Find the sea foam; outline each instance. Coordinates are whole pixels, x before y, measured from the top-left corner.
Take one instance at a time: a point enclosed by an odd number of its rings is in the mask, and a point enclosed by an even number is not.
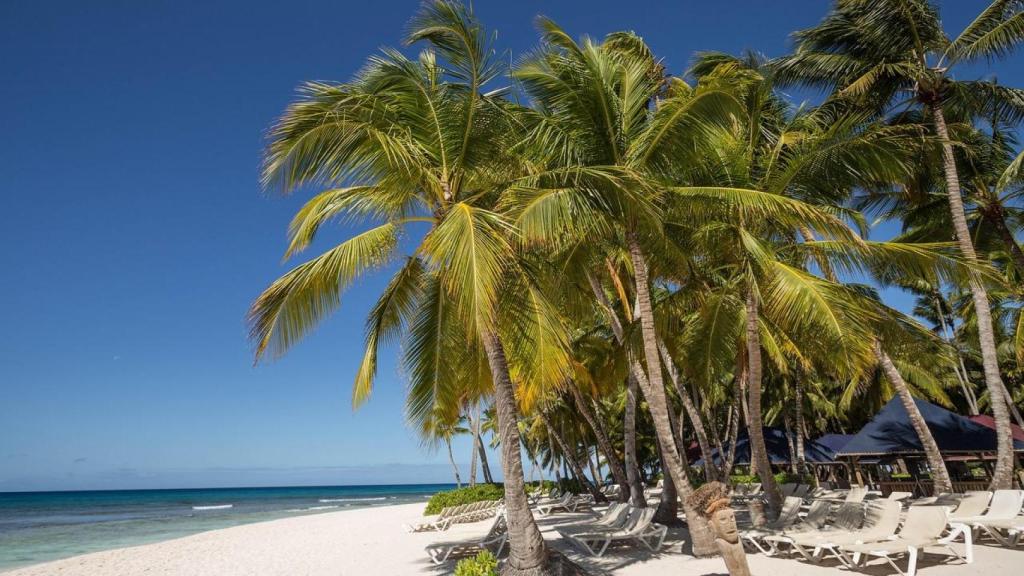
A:
[[[222,505],[195,506],[192,507],[193,510],[201,511],[204,510],[214,510],[229,509],[233,508],[233,504],[226,504]]]

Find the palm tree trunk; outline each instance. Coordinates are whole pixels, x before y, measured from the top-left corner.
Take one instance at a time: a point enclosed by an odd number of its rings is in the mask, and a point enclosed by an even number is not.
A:
[[[488,460],[482,439],[482,435],[478,434],[475,438],[476,446],[479,456],[483,475],[485,483],[493,483],[493,478],[490,469]]]
[[[799,473],[805,473],[807,469],[805,455],[803,405],[803,396],[802,383],[798,374],[795,380],[795,400],[794,405],[796,433],[796,454]]]
[[[445,442],[450,463],[453,469],[455,478],[456,480],[457,488],[461,488],[461,480],[459,470],[454,458],[450,439],[446,438]]]
[[[593,481],[593,482],[600,492],[602,485],[602,480],[599,463],[599,453],[596,446],[592,455],[588,447],[587,450],[587,459]]]
[[[1002,381],[998,364],[994,332],[986,289],[980,280],[972,274],[969,285],[973,297],[985,378],[990,397],[997,433],[997,456],[991,485],[991,489],[1007,489],[1011,488],[1014,462],[1013,448],[1008,407],[1009,398]],[[961,195],[961,191],[955,159],[941,105],[937,100],[929,104],[932,114],[937,136],[942,140],[943,164],[947,188],[947,196],[957,242],[964,257],[971,264],[978,260],[970,237]]]
[[[526,497],[522,466],[517,402],[502,343],[496,332],[486,332],[481,335],[491,371],[495,392],[495,403],[501,447],[505,495],[505,504],[509,541],[509,556],[502,571],[503,576],[545,576],[551,574],[544,540],[535,522]]]
[[[647,401],[657,435],[663,446],[667,471],[671,475],[681,496],[695,556],[701,557],[715,555],[717,551],[712,534],[706,520],[691,504],[689,497],[693,492],[684,463],[674,439],[656,337],[646,260],[635,234],[631,232],[628,237],[630,255],[634,270],[637,302],[647,371],[646,377],[637,381]]]
[[[949,474],[938,446],[932,434],[911,395],[908,387],[889,356],[882,348],[880,343],[875,341],[875,354],[887,377],[894,386],[922,445],[932,474],[934,484],[933,493],[938,494],[952,492],[952,486]]]
[[[675,523],[678,518],[678,495],[677,490],[670,474],[663,473],[663,486],[658,507],[655,513],[654,521],[664,524]],[[655,439],[663,462],[665,458],[664,447]]]
[[[784,408],[783,411],[783,424],[787,442],[787,446],[789,453],[789,466],[791,474],[796,475],[797,473],[797,457],[796,446],[791,423],[792,423],[792,418]]]
[[[741,416],[740,411],[741,399],[743,395],[743,388],[742,383],[745,377],[744,371],[740,371],[736,379],[736,397],[733,402],[733,412],[731,426],[729,432],[729,449],[725,455],[719,454],[722,459],[721,479],[727,480],[731,474],[735,459],[736,449],[736,444],[738,439],[739,425]]]
[[[592,412],[591,407],[578,388],[572,382],[569,387],[577,408],[593,431],[600,451],[604,454],[612,477],[615,483],[620,486],[620,500],[626,493],[625,488],[628,484],[628,478],[626,472],[605,431],[597,416]]]
[[[753,287],[749,287],[746,299],[746,336],[748,387],[748,431],[752,464],[756,464],[757,472],[766,496],[766,500],[772,515],[777,515],[781,510],[782,498],[781,493],[772,473],[763,434],[763,422],[761,402],[762,384],[762,371],[761,350],[759,334],[759,313],[757,296]]]
[[[469,486],[475,486],[477,477],[477,462],[478,458],[477,441],[479,434],[476,424],[478,418],[475,418],[471,412],[467,412],[467,418],[469,421],[470,432],[473,437],[472,443],[469,479]]]
[[[554,439],[563,456],[563,460],[569,467],[573,475],[582,483],[584,487],[594,498],[595,502],[607,502],[607,498],[601,493],[585,474],[582,467],[578,461],[574,447],[570,447],[555,427],[546,413],[540,409],[539,414],[547,429],[549,436]]]
[[[624,465],[627,477],[629,490],[629,499],[633,506],[642,507],[646,505],[636,452],[636,411],[637,389],[639,378],[642,374],[642,369],[637,361],[630,356],[629,362],[630,370],[627,387],[627,396],[623,422],[624,438]],[[622,345],[624,341],[624,329],[596,276],[588,270],[587,277],[596,301],[604,311],[618,344]],[[624,495],[625,490],[620,490],[620,495]],[[613,280],[618,279],[613,274]]]
[[[955,345],[953,337],[946,321],[945,314],[937,292],[933,300],[935,311],[939,320],[943,338],[947,343],[956,350],[957,358],[959,362],[959,368],[954,364],[954,370],[958,381],[965,396],[971,414],[979,414],[977,400],[973,393],[969,379],[958,347]],[[960,369],[964,369],[962,375]]]
[[[633,507],[646,507],[646,502],[643,488],[643,484],[640,474],[636,449],[636,412],[638,389],[637,379],[634,374],[630,373],[628,380],[623,422],[624,430],[624,453],[626,473],[627,472],[629,499]]]
[[[701,453],[703,459],[706,464],[704,468],[706,480],[711,481],[716,479],[716,470],[712,463],[712,452],[706,429],[701,415],[694,404],[692,397],[686,389],[682,382],[677,369],[664,343],[659,338],[658,343],[659,352],[672,382],[681,399],[684,409],[691,420]],[[683,451],[685,455],[685,446],[682,446]]]

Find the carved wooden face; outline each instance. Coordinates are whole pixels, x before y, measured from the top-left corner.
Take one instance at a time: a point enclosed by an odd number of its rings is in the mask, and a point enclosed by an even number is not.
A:
[[[739,540],[734,511],[728,507],[717,511],[711,516],[711,525],[717,537],[731,543],[737,543]]]

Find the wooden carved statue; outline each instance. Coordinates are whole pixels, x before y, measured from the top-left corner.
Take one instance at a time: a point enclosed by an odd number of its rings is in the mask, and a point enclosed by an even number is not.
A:
[[[726,564],[730,576],[750,576],[750,571],[742,544],[739,537],[734,510],[730,509],[729,488],[721,482],[711,482],[702,486],[691,494],[690,503],[696,510],[700,510],[709,523],[709,529],[713,532],[716,545]]]

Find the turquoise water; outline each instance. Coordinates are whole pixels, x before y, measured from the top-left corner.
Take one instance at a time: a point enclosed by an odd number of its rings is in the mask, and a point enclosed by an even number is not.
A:
[[[0,570],[102,550],[155,542],[208,530],[279,518],[357,508],[425,501],[435,492],[453,487],[447,484],[394,485],[150,490],[0,493]]]

